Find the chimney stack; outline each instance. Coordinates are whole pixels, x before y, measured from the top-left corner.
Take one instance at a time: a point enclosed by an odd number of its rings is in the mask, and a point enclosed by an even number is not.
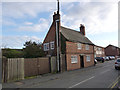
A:
[[[82,24],[80,24],[80,33],[85,36],[85,26]]]
[[[55,12],[54,11],[53,20],[54,22],[55,20],[60,19],[60,14],[59,14]]]

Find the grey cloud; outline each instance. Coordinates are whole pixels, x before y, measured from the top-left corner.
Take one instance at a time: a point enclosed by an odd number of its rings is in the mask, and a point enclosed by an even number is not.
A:
[[[62,20],[62,24],[71,28],[71,27],[75,29],[78,29],[79,28],[79,24],[81,23],[85,24],[87,31],[88,34],[95,34],[105,32],[112,32],[117,31],[117,28],[114,28],[115,25],[117,25],[117,4],[101,2],[91,2],[87,3],[83,2],[81,2],[77,3],[68,5],[72,7],[67,9],[66,8],[66,12],[63,12]],[[104,25],[104,29],[103,27]],[[63,7],[64,9],[64,6]],[[115,16],[112,16],[113,15]]]
[[[3,10],[2,13],[3,11],[3,18],[5,15],[5,17],[20,18],[29,17],[27,16],[35,17],[41,12],[48,12],[52,10],[55,10],[56,6],[55,8],[55,3],[51,2],[47,3],[48,2],[37,2],[39,3],[35,2],[27,2],[21,3],[23,2],[19,3],[21,2],[17,3],[19,2],[10,2],[12,3],[8,2],[4,2],[2,6]]]

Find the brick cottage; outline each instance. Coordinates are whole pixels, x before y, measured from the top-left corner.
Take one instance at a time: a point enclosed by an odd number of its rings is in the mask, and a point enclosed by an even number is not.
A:
[[[65,67],[65,70],[71,70],[78,69],[84,67],[86,67],[94,65],[94,44],[86,37],[85,32],[85,26],[81,24],[80,25],[80,31],[78,31],[68,28],[61,26],[61,22],[60,18],[59,9],[58,9],[57,13],[54,12],[52,25],[51,25],[47,34],[43,42],[43,48],[46,55],[47,56],[51,57],[52,56],[57,56],[57,44],[56,39],[57,41],[57,37],[58,35],[58,40],[59,40],[58,44],[59,48],[59,53],[60,59],[59,57],[61,71],[63,66]]]
[[[105,57],[105,51],[104,47],[103,47],[96,45],[94,47],[94,53],[95,57]]]

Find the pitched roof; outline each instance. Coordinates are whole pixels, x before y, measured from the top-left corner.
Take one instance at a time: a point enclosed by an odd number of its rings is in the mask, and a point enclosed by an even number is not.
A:
[[[119,48],[119,47],[109,44],[109,45],[104,48],[106,48],[110,46],[117,48]]]
[[[90,40],[79,32],[65,27],[61,26],[61,32],[62,34],[66,39],[70,41],[83,43],[88,44],[93,44]]]

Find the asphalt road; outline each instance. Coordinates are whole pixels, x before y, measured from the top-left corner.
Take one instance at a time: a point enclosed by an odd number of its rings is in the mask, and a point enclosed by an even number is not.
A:
[[[120,70],[115,70],[114,67],[114,60],[110,61],[107,61],[103,63],[100,63],[95,66],[90,67],[86,68],[84,68],[72,71],[68,71],[58,74],[52,74],[51,76],[51,74],[47,76],[40,77],[32,79],[25,80],[17,82],[9,83],[7,83],[3,84],[3,88],[70,88],[68,89],[73,88],[115,88],[119,87],[120,83],[119,85]]]

